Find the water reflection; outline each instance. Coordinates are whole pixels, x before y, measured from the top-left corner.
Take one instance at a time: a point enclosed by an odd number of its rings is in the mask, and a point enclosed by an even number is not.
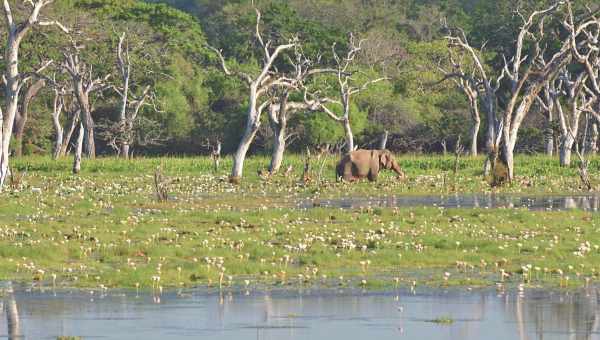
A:
[[[26,339],[55,338],[60,335],[117,339],[131,338],[148,339],[204,338],[211,339],[364,339],[370,337],[376,339],[503,339],[537,340],[560,339],[586,340],[599,339],[600,312],[598,291],[594,289],[572,293],[540,291],[510,292],[483,291],[469,292],[459,289],[448,291],[423,290],[414,294],[409,292],[370,294],[358,292],[321,291],[253,293],[249,295],[242,293],[209,294],[196,292],[184,297],[171,293],[164,294],[160,304],[155,304],[151,296],[119,294],[110,294],[100,297],[79,291],[53,294],[38,292],[18,292],[3,299],[6,324],[0,323],[0,335],[16,340],[22,333]],[[450,318],[453,322],[449,324],[435,323],[438,318]]]
[[[451,195],[405,196],[395,196],[368,198],[362,197],[351,197],[336,199],[323,199],[303,201],[299,204],[299,208],[324,207],[350,209],[372,207],[407,207],[434,206],[446,208],[526,208],[532,210],[561,210],[580,209],[588,211],[598,211],[600,207],[600,194],[562,196],[558,195],[544,195],[532,196],[497,194],[456,194]]]
[[[4,287],[0,287],[5,297],[2,303],[2,310],[6,317],[6,333],[9,339],[21,339],[22,337],[20,320],[18,307],[11,284],[9,283]]]

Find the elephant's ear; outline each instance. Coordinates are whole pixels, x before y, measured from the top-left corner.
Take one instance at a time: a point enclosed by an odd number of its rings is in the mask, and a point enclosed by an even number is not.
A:
[[[380,155],[380,163],[383,167],[388,168],[389,168],[391,162],[391,158],[388,152],[382,152]]]

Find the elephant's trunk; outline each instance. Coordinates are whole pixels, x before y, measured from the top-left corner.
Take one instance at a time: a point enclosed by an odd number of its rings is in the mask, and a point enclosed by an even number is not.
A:
[[[392,164],[392,170],[396,172],[397,173],[399,178],[404,179],[405,177],[405,175],[398,163],[395,161],[393,161]]]

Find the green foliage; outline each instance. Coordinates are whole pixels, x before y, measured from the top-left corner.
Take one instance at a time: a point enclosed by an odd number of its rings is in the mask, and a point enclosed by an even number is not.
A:
[[[322,112],[315,112],[313,113],[308,113],[299,118],[299,122],[305,129],[304,143],[313,146],[321,144],[334,144],[342,141],[345,135],[342,123],[333,121],[328,115]],[[350,123],[353,133],[360,135],[367,126],[367,112],[360,110],[358,104],[352,103],[350,113]],[[330,109],[338,116],[342,116],[342,110],[340,106],[331,104]]]
[[[514,15],[515,2],[506,0],[402,0],[398,1],[267,0],[258,2],[262,15],[260,30],[264,38],[275,45],[296,37],[300,40],[305,54],[325,67],[333,64],[332,44],[341,55],[346,48],[348,32],[366,40],[356,66],[358,84],[369,78],[388,76],[391,80],[373,85],[368,91],[353,97],[351,121],[358,145],[368,145],[386,129],[397,139],[413,139],[415,131],[421,134],[418,143],[411,144],[408,150],[422,150],[424,145],[433,145],[447,134],[467,136],[470,125],[467,102],[451,81],[437,84],[441,77],[438,66],[448,68],[447,46],[440,22],[444,17],[450,26],[464,28],[472,44],[480,46],[487,42],[484,58],[490,66],[490,75],[500,66],[502,54],[510,52],[520,19]],[[250,1],[234,0],[213,1],[209,0],[57,0],[43,15],[49,18],[55,18],[74,29],[75,38],[86,47],[81,51],[83,60],[92,66],[97,76],[116,72],[115,49],[118,35],[126,30],[131,40],[134,79],[138,90],[149,84],[154,89],[160,113],[147,106],[142,111],[143,116],[158,123],[167,140],[161,148],[146,148],[143,152],[201,153],[206,140],[222,140],[225,153],[235,148],[245,123],[247,107],[247,87],[238,80],[224,76],[217,70],[219,61],[206,45],[222,48],[230,68],[256,74],[262,55],[254,36],[256,17]],[[60,63],[63,50],[70,46],[69,38],[55,27],[35,29],[23,43],[21,68],[25,71],[34,70],[41,60],[52,59]],[[322,113],[297,113],[290,121],[290,129],[299,135],[293,146],[301,150],[307,145],[339,142],[344,135],[341,126]],[[52,130],[47,118],[52,104],[52,91],[45,90],[34,102],[31,120],[27,127],[24,143],[31,152],[50,151],[52,143]],[[109,90],[94,99],[96,121],[116,119],[119,102],[114,92]],[[518,146],[521,150],[539,150],[539,127],[526,120],[524,139]],[[321,77],[312,85],[332,98],[338,95],[329,78]],[[264,118],[257,150],[269,145],[269,125]],[[550,0],[522,3],[524,11],[548,5]],[[278,70],[288,70],[290,51],[277,61]],[[584,1],[577,0],[574,7],[579,10]],[[560,25],[556,20],[550,20],[546,25]],[[295,100],[302,100],[301,94],[295,93]]]
[[[188,136],[194,127],[194,113],[205,108],[207,102],[207,98],[205,90],[203,86],[203,75],[198,71],[194,69],[194,65],[190,64],[186,59],[179,55],[175,55],[165,70],[167,76],[165,81],[158,83],[155,88],[160,106],[165,109],[158,114],[159,121],[163,122],[168,136],[174,138],[182,138]]]

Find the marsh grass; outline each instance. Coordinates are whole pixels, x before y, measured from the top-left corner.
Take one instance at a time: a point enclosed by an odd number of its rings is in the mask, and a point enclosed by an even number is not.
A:
[[[0,217],[0,280],[16,280],[49,286],[104,287],[124,287],[146,289],[210,286],[234,287],[355,285],[372,290],[412,284],[481,286],[505,283],[570,287],[594,284],[600,270],[600,224],[596,214],[582,211],[536,212],[519,209],[501,209],[377,208],[346,210],[320,208],[297,210],[294,203],[305,198],[446,193],[440,175],[454,168],[454,157],[408,156],[399,158],[410,179],[398,183],[391,174],[382,176],[377,183],[335,184],[333,158],[327,159],[321,185],[302,183],[303,158],[291,156],[286,161],[294,167],[293,174],[262,179],[253,171],[247,171],[244,182],[238,187],[227,183],[227,170],[232,159],[224,157],[220,173],[214,174],[211,158],[141,158],[130,161],[107,158],[84,162],[80,176],[70,176],[70,161],[36,157],[15,159],[12,166],[19,171],[28,169],[18,189],[10,189],[1,194]],[[559,168],[555,160],[540,156],[522,157],[517,159],[519,178],[511,185],[496,189],[500,192],[579,192],[576,168]],[[455,186],[459,192],[489,192],[490,188],[481,177],[482,159],[462,158]],[[169,202],[156,202],[153,171],[162,164],[169,181]],[[263,156],[248,159],[247,169],[266,167],[268,160]],[[590,162],[590,177],[599,184],[597,158]],[[525,280],[524,267],[532,274]]]

